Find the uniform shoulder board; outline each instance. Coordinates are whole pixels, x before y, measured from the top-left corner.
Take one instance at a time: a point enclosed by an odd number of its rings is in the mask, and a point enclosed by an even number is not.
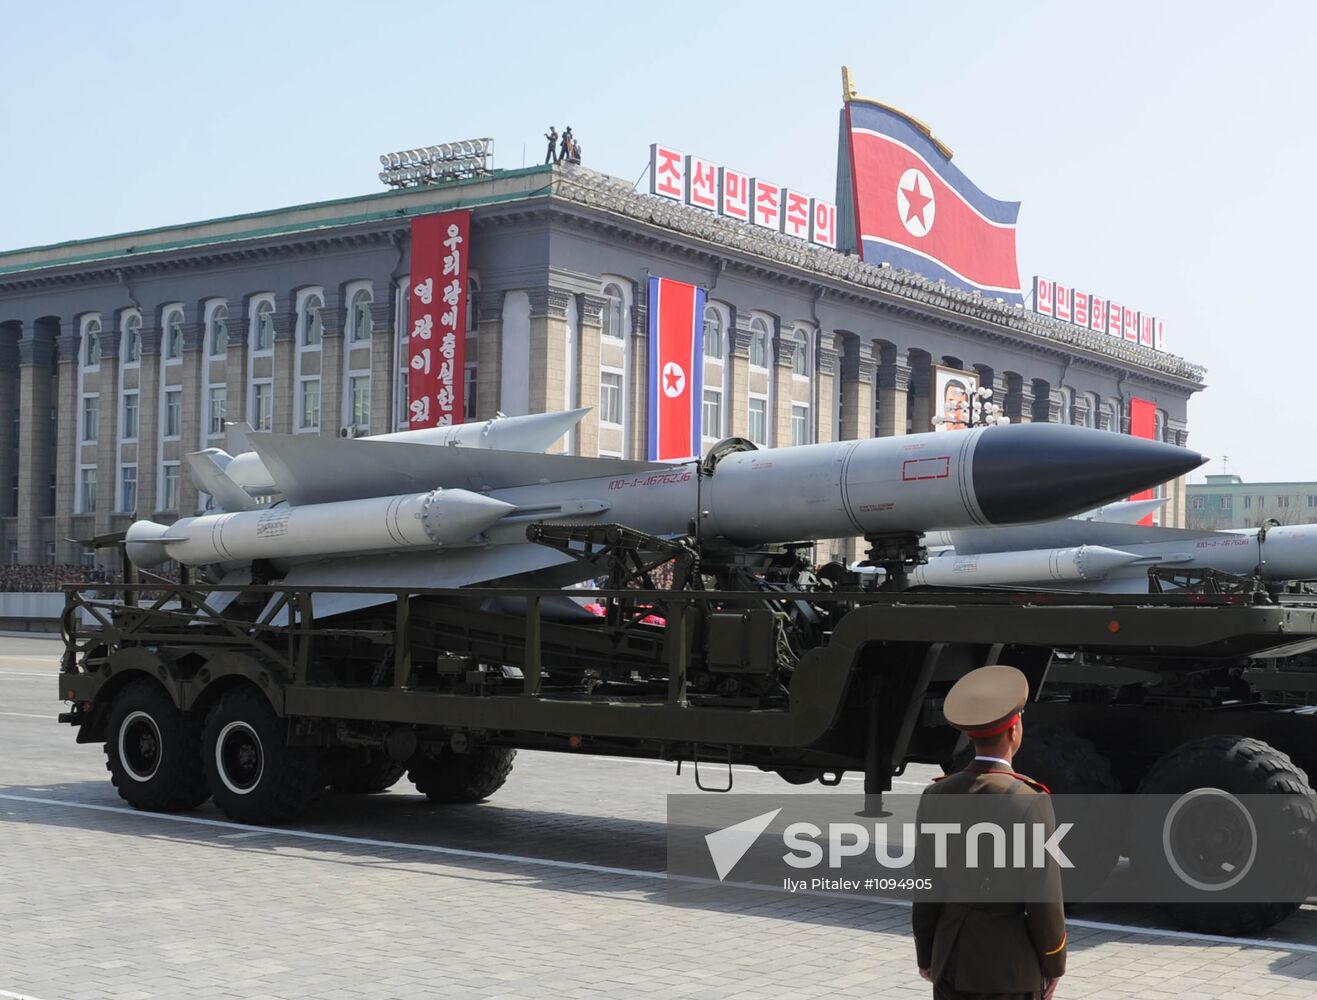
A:
[[[1010,776],[1017,779],[1038,791],[1046,794],[1050,794],[1050,789],[1044,784],[1026,775],[1015,772],[1010,772]]]

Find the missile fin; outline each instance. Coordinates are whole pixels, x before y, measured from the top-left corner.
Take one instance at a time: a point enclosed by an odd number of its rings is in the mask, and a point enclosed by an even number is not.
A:
[[[231,457],[253,450],[247,436],[255,431],[251,424],[245,421],[227,422],[225,431],[226,437],[226,450]]]
[[[477,492],[520,486],[612,476],[628,476],[666,466],[624,460],[453,447],[441,448],[421,444],[264,433],[252,434],[250,440],[276,485],[293,506],[427,491],[437,487],[466,489]]]
[[[206,449],[200,452],[188,454],[187,458],[194,483],[204,492],[214,497],[226,511],[251,510],[258,506],[257,502],[241,487],[228,476],[225,468],[232,459],[217,449]]]

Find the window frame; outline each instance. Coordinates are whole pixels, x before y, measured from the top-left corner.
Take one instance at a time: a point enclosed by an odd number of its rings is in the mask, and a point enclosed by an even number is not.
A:
[[[600,373],[599,418],[600,425],[612,429],[622,429],[625,417],[625,374],[622,370],[612,366],[601,366]],[[608,386],[611,396],[611,390],[616,388],[616,421],[609,419],[610,408],[605,405],[605,376],[615,376],[617,380],[617,386]]]

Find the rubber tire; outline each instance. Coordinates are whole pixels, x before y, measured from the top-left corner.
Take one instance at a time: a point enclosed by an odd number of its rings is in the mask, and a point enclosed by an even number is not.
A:
[[[377,794],[385,792],[400,780],[407,770],[407,763],[394,761],[388,754],[381,750],[355,748],[350,750],[331,753],[327,760],[328,785],[335,793],[362,795]]]
[[[325,755],[323,749],[311,747],[288,747],[286,739],[286,724],[276,713],[266,697],[256,688],[245,685],[223,694],[207,716],[202,735],[202,759],[208,785],[215,803],[227,817],[242,823],[268,825],[285,823],[300,817],[323,793],[326,783]],[[219,738],[224,728],[232,723],[243,723],[258,740],[262,761],[261,771],[253,787],[245,792],[237,792],[226,785],[217,760]]]
[[[1307,870],[1295,871],[1293,877],[1313,891],[1317,886],[1317,801],[1305,772],[1285,753],[1258,739],[1236,735],[1215,735],[1184,743],[1160,759],[1140,783],[1138,794],[1182,794],[1205,786],[1240,795],[1271,794],[1307,795],[1309,808],[1294,816],[1297,830],[1310,839],[1311,850],[1303,852]],[[1234,902],[1159,904],[1180,929],[1228,936],[1256,934],[1281,922],[1300,908],[1300,902]],[[1160,839],[1155,843],[1134,841],[1132,862],[1136,868],[1163,858]]]
[[[504,785],[511,771],[516,754],[516,749],[489,747],[482,747],[461,755],[445,748],[438,757],[420,757],[413,760],[407,774],[418,790],[432,801],[443,803],[473,803],[487,798]]]
[[[144,678],[129,683],[112,701],[107,722],[106,767],[121,798],[137,809],[158,812],[180,812],[195,809],[210,797],[201,762],[201,727],[198,718],[178,709],[165,689],[155,681]],[[158,734],[158,763],[153,774],[145,781],[135,779],[119,753],[120,732],[125,723],[135,712],[147,715]]]

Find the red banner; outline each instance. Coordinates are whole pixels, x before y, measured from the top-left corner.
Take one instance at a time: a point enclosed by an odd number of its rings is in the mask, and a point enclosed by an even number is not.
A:
[[[1156,432],[1156,404],[1133,396],[1130,401],[1130,432],[1131,436],[1147,439],[1154,439]],[[1128,499],[1135,500],[1153,499],[1156,495],[1155,490],[1149,489],[1133,495]],[[1153,525],[1153,516],[1149,514],[1138,522],[1140,525],[1149,526]]]
[[[411,288],[409,316],[411,325],[408,338],[408,428],[415,429],[462,423],[464,412],[464,375],[470,221],[470,210],[419,216],[411,221]]]
[[[703,324],[705,293],[702,287],[651,275],[649,281],[649,331],[648,458],[652,461],[681,461],[701,454],[701,434],[703,370]]]

